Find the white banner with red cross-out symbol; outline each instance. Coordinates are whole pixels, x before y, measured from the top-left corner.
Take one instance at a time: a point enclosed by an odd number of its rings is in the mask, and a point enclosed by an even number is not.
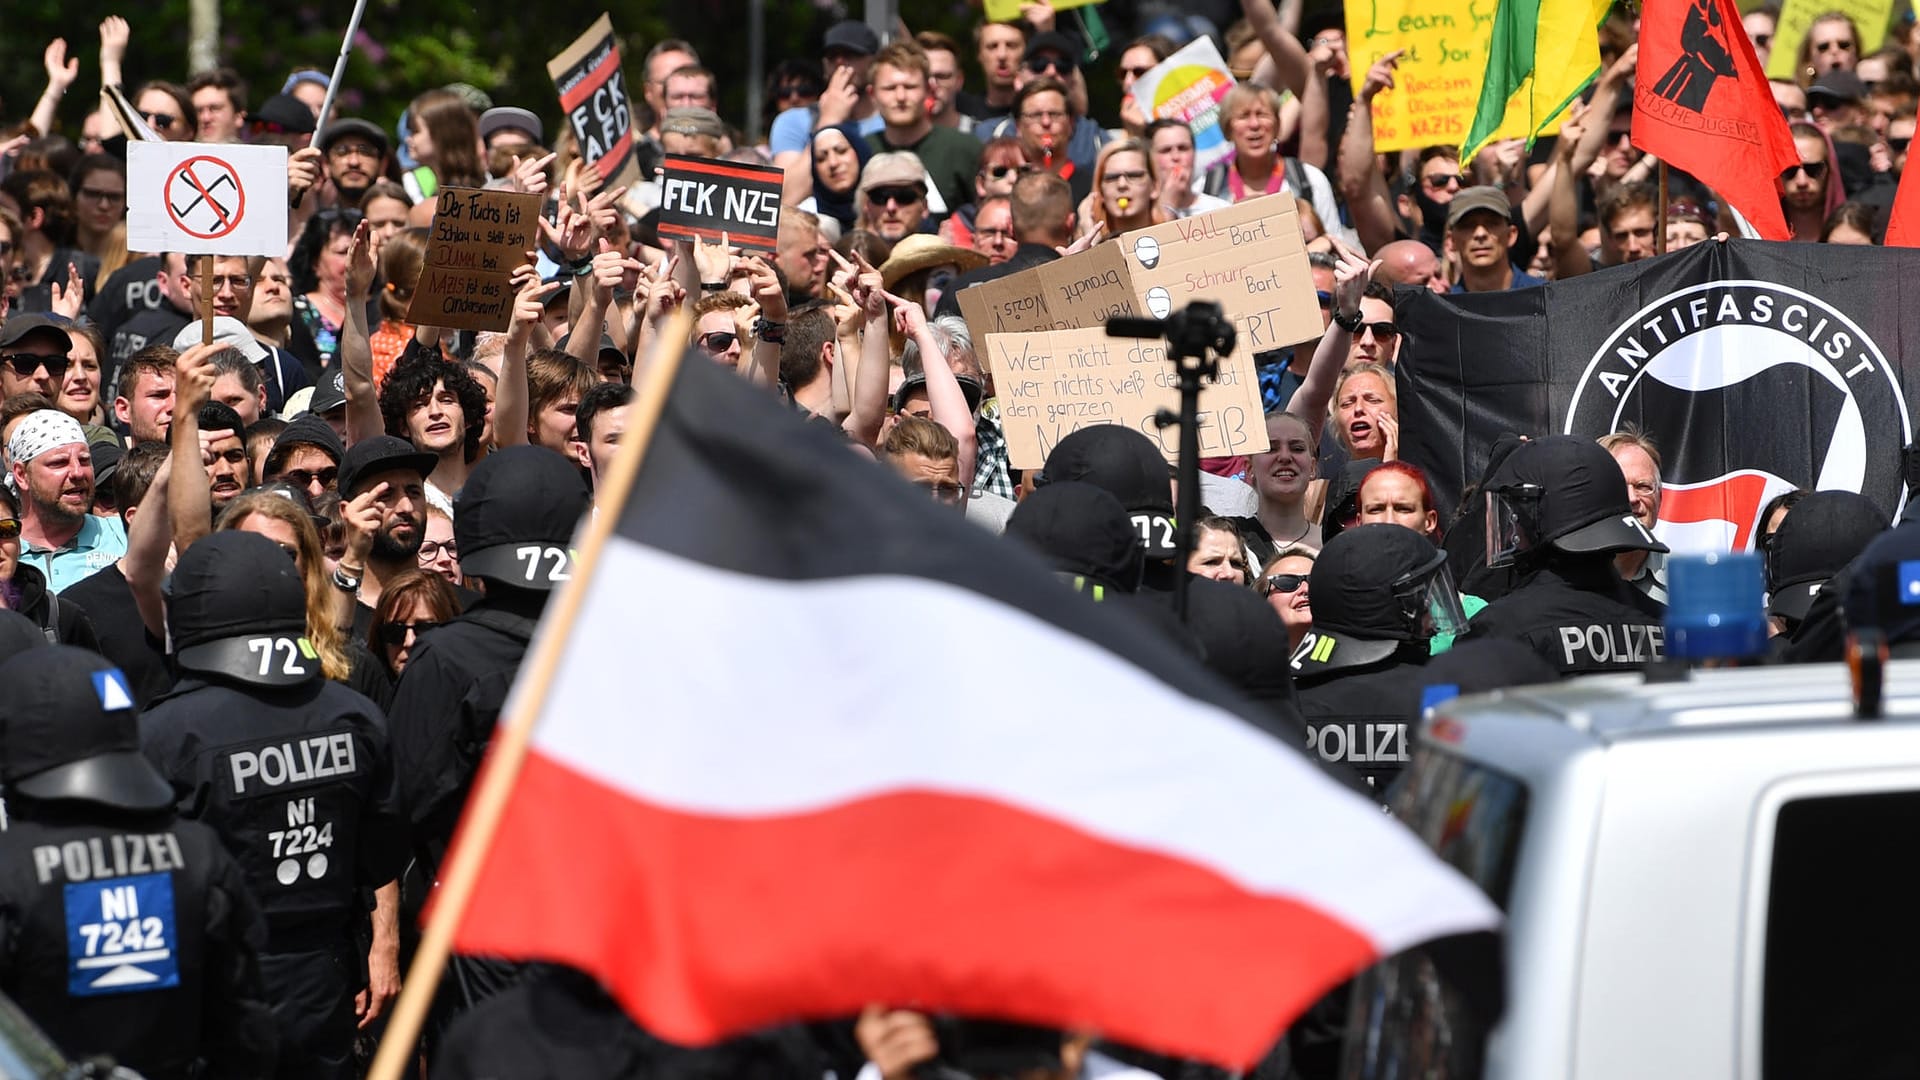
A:
[[[235,255],[286,255],[288,208],[287,151],[286,147],[172,142],[137,142],[128,144],[128,248],[135,251]]]

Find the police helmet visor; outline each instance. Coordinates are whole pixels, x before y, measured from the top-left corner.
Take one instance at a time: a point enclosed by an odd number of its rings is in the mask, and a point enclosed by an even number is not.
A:
[[[1406,624],[1415,630],[1416,639],[1426,639],[1438,634],[1458,635],[1465,632],[1467,620],[1443,551],[1436,551],[1433,561],[1410,572],[1394,582],[1392,588]]]
[[[177,650],[176,659],[182,669],[266,687],[282,687],[300,685],[323,676],[322,666],[316,651],[305,637],[283,633],[242,635],[213,640]]]
[[[571,578],[574,561],[573,552],[564,545],[538,542],[499,545],[461,554],[460,564],[463,575],[483,578],[506,585],[533,591],[552,591]]]
[[[143,754],[137,751],[108,751],[57,766],[14,781],[10,786],[18,795],[41,801],[81,801],[135,811],[154,811],[173,805],[175,798],[171,786]]]
[[[1540,535],[1539,516],[1545,488],[1534,484],[1518,484],[1486,491],[1486,516],[1487,567],[1494,568],[1511,565],[1519,555],[1531,549],[1534,537]]]
[[[1395,584],[1395,594],[1410,622],[1417,626],[1420,637],[1427,638],[1442,634],[1457,636],[1466,632],[1467,619],[1451,573],[1446,563],[1442,561],[1423,578],[1413,575]]]

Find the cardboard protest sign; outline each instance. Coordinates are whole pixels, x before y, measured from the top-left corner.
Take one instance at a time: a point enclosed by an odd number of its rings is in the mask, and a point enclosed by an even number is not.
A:
[[[438,192],[425,263],[407,313],[408,321],[418,325],[489,331],[504,330],[510,325],[514,292],[511,281],[512,271],[526,261],[526,254],[536,243],[542,196],[451,186]]]
[[[1768,79],[1795,80],[1800,46],[1815,18],[1830,11],[1838,11],[1852,17],[1862,39],[1855,43],[1855,56],[1865,57],[1877,50],[1884,41],[1893,9],[1893,0],[1786,0],[1779,13],[1766,69]]]
[[[1348,0],[1345,9],[1352,87],[1358,95],[1369,68],[1386,54],[1405,49],[1395,75],[1395,88],[1381,92],[1373,99],[1372,112],[1376,150],[1386,152],[1438,144],[1461,146],[1476,112],[1488,61],[1488,51],[1497,5],[1493,0]],[[1527,117],[1515,111],[1494,138],[1528,137]],[[1557,131],[1557,123],[1543,129],[1543,134]]]
[[[1154,418],[1160,409],[1178,410],[1178,378],[1163,341],[1108,337],[1102,328],[987,335],[985,353],[992,365],[1011,466],[1023,469],[1040,468],[1055,444],[1073,431],[1099,424],[1120,424],[1145,433],[1172,463],[1178,458],[1178,428],[1158,428]],[[1219,379],[1202,390],[1199,407],[1201,454],[1207,457],[1233,456],[1261,451],[1268,445],[1257,383],[1250,364],[1223,364]]]
[[[1144,114],[1153,119],[1171,118],[1185,121],[1192,130],[1195,153],[1194,169],[1199,173],[1233,156],[1233,147],[1227,139],[1219,112],[1219,103],[1236,83],[1210,37],[1199,37],[1138,78],[1131,91]]]
[[[665,238],[719,242],[724,231],[731,245],[770,253],[776,250],[784,171],[778,168],[678,155],[666,155],[658,222],[659,235]]]
[[[621,56],[609,16],[603,13],[584,33],[546,65],[559,94],[561,107],[583,160],[611,187],[635,183],[641,180],[635,142],[634,111],[621,67]]]
[[[137,141],[128,143],[128,246],[131,250],[201,254],[285,256],[287,247],[287,151],[286,147]]]
[[[1163,317],[1194,300],[1218,301],[1235,325],[1247,356],[1319,337],[1323,330],[1294,198],[1281,193],[1245,201],[1204,214],[1126,233],[1088,251],[958,292],[957,300],[976,340],[992,333],[1095,327],[1116,314]]]

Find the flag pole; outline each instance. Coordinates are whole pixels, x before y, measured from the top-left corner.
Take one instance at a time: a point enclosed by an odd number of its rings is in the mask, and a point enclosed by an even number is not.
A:
[[[357,0],[353,10],[334,66],[317,120],[316,128],[309,144],[317,145],[327,125],[343,80],[355,36],[360,25],[367,5],[367,0]]]
[[[202,257],[200,283],[202,295],[202,345],[211,345],[214,339],[213,322],[214,314],[213,255],[205,253]]]
[[[662,331],[637,390],[630,417],[634,424],[610,469],[597,512],[590,516],[571,583],[555,596],[510,700],[512,714],[503,718],[463,813],[442,881],[437,885],[422,938],[368,1076],[369,1080],[401,1080],[451,950],[451,941],[465,912],[528,750],[533,727],[555,674],[568,633],[577,618],[599,557],[620,519],[624,505],[651,442],[688,345],[693,324],[690,307],[683,306]]]
[[[1667,251],[1666,224],[1669,202],[1669,188],[1668,165],[1663,158],[1658,163],[1658,213],[1655,225],[1655,234],[1656,254],[1664,255]]]

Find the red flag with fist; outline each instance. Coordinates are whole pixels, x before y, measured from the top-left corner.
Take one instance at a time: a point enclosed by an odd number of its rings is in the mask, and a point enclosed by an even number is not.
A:
[[[1647,0],[1642,9],[1631,138],[1634,145],[1705,183],[1742,215],[1767,239],[1786,240],[1790,235],[1776,189],[1776,177],[1799,162],[1797,149],[1742,25],[1740,12],[1731,0]]]

